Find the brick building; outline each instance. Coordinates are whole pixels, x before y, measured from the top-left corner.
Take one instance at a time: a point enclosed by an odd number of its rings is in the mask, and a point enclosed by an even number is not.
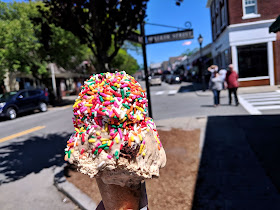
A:
[[[207,7],[210,8],[212,32],[212,37],[213,41],[212,46],[212,55],[215,63],[221,68],[226,68],[229,63],[233,63],[234,67],[238,71],[240,79],[239,79],[241,86],[270,85],[280,84],[277,74],[280,74],[280,69],[278,69],[274,62],[278,59],[275,53],[276,43],[276,34],[272,33],[269,33],[269,27],[280,14],[280,0],[208,0]]]

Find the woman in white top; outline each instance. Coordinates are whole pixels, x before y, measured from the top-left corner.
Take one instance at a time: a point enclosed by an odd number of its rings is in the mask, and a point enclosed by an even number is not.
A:
[[[213,76],[211,79],[211,83],[209,84],[211,84],[210,89],[212,90],[214,97],[214,107],[218,106],[220,103],[220,92],[223,88],[224,79],[223,78],[217,71],[214,71]]]

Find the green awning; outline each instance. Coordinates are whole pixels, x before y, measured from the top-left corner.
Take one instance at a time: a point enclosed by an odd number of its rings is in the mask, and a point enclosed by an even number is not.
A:
[[[279,15],[275,22],[273,22],[269,28],[269,33],[274,32],[275,33],[279,31],[280,31],[280,17]]]

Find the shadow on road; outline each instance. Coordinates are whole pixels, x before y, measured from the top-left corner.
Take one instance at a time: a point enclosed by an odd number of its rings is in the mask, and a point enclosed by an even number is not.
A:
[[[23,178],[31,173],[39,173],[42,169],[51,167],[55,165],[60,166],[64,163],[64,149],[66,145],[67,140],[71,134],[69,133],[62,133],[60,134],[50,134],[43,137],[32,137],[25,141],[19,142],[15,142],[5,146],[0,147],[0,185],[3,183],[7,183]]]
[[[187,85],[185,86],[181,86],[178,91],[178,93],[181,93],[190,92],[197,91],[194,89],[194,85]]]
[[[280,127],[280,115],[272,116],[233,116],[209,117],[206,130],[206,136],[199,169],[192,209],[280,209],[280,169],[279,165],[280,159],[280,151],[279,153],[280,143],[279,135]]]

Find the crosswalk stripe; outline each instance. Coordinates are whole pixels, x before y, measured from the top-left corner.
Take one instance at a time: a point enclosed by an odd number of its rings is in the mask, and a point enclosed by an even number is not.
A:
[[[246,94],[242,94],[242,96],[246,97],[247,96],[261,96],[268,95],[272,95],[276,94],[277,95],[278,94],[279,95],[277,92],[279,91],[274,91],[276,92],[271,92],[257,93]]]
[[[262,114],[261,111],[264,110],[275,110],[280,109],[280,90],[276,90],[278,91],[261,93],[243,94],[238,96],[239,98],[240,103],[249,113],[253,115],[258,114]]]
[[[280,109],[280,106],[278,105],[274,105],[276,106],[261,106],[257,108],[260,110],[269,110],[276,109]]]
[[[156,95],[160,95],[164,94],[164,91],[159,91],[154,94]]]
[[[270,98],[280,96],[279,94],[276,94],[272,95],[265,95],[251,96],[245,96],[247,97],[241,96],[245,99],[252,99],[257,98],[255,99],[262,98]]]
[[[170,90],[168,93],[168,95],[175,95],[177,92],[177,90]]]
[[[272,105],[275,104],[273,105],[279,104],[280,106],[280,101],[263,101],[261,102],[251,102],[251,104],[255,106],[258,105]]]
[[[269,98],[263,98],[251,99],[247,99],[247,101],[251,102],[266,101],[280,101],[280,95],[279,97]]]
[[[169,95],[173,95],[177,94],[178,91],[176,90],[168,90],[170,91],[167,90],[165,91],[160,91],[154,92],[151,94],[156,95],[162,95],[166,94]]]
[[[244,99],[242,97],[238,96],[239,102],[251,115],[261,115],[261,112],[257,109],[254,107]]]

